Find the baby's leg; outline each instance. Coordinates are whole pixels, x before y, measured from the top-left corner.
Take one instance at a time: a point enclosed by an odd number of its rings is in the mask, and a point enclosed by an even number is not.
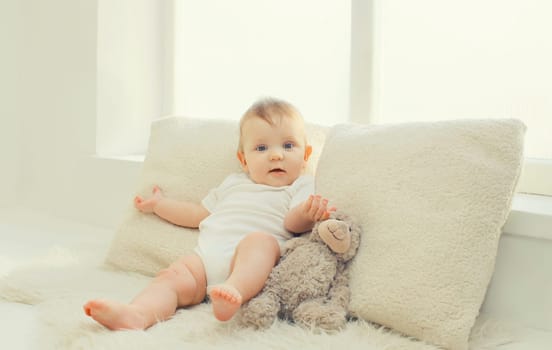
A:
[[[206,279],[202,262],[197,255],[189,255],[178,260],[166,269],[161,271],[153,281],[129,304],[125,304],[103,300],[92,300],[84,305],[85,313],[98,322],[110,329],[145,329],[158,322],[170,318],[179,307],[201,303],[205,296]]]
[[[241,241],[236,249],[231,265],[231,272],[229,277],[223,284],[210,287],[208,292],[213,306],[213,311],[216,318],[222,321],[226,321],[232,318],[242,304],[250,299],[258,293],[263,287],[272,269],[278,260],[280,255],[280,250],[278,242],[273,236],[262,233],[252,233],[247,236]]]

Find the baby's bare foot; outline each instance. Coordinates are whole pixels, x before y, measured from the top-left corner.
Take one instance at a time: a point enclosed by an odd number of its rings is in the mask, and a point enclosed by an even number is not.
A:
[[[238,311],[242,303],[242,297],[238,290],[231,285],[221,284],[209,288],[208,291],[209,296],[212,303],[213,311],[216,318],[221,321],[226,321],[232,318],[234,314]]]
[[[127,304],[123,304],[111,301],[101,300],[93,300],[86,303],[83,307],[85,313],[99,323],[112,330],[133,329],[144,329],[148,327],[145,317],[135,306]]]

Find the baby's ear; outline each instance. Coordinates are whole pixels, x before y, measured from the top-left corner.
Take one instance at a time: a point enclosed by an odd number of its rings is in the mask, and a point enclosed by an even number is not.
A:
[[[246,171],[247,171],[247,164],[244,153],[242,151],[238,151],[237,153],[237,157],[239,160],[243,170]]]
[[[308,160],[312,153],[312,146],[310,145],[306,145],[305,150],[304,157],[304,161],[308,161]]]

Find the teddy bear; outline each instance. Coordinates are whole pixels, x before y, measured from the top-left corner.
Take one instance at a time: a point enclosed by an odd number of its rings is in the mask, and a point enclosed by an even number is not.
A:
[[[237,316],[237,322],[242,326],[258,329],[269,328],[278,317],[295,323],[305,328],[327,331],[333,331],[341,328],[346,324],[350,296],[348,271],[351,261],[356,254],[360,243],[361,227],[347,215],[341,212],[333,212],[328,219],[316,223],[310,232],[288,240],[284,245],[280,261],[273,269],[260,293],[242,306]]]

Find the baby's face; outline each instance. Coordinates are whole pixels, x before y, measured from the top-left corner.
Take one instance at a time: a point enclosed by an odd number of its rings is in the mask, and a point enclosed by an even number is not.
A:
[[[305,145],[305,136],[303,123],[296,118],[284,117],[279,124],[273,125],[259,118],[251,118],[242,125],[242,135],[243,151],[238,154],[243,170],[248,173],[251,179],[257,183],[278,187],[292,184],[303,172],[310,152],[310,146]]]

